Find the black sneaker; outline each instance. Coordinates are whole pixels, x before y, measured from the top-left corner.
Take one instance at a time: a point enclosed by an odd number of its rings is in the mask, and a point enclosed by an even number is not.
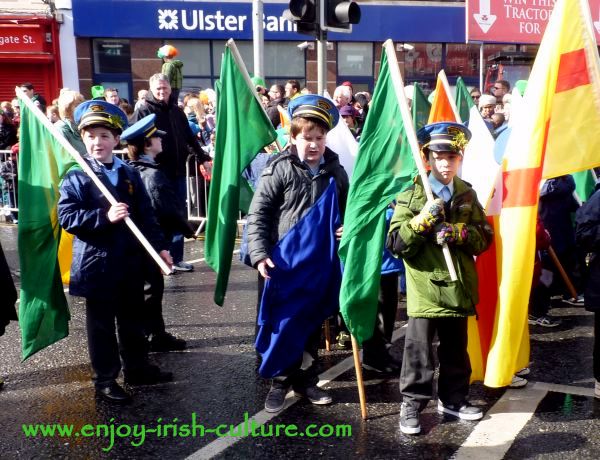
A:
[[[153,352],[159,352],[180,351],[186,349],[186,341],[171,334],[165,331],[164,333],[153,335],[150,341],[150,350]]]
[[[370,371],[376,372],[382,374],[399,374],[400,367],[390,360],[390,361],[383,358],[374,359],[370,358],[365,358],[362,363],[362,367]]]
[[[285,400],[287,392],[287,388],[277,387],[271,386],[266,398],[265,403],[265,411],[271,413],[276,413],[282,410],[285,404]]]
[[[294,394],[299,397],[304,397],[308,398],[311,403],[317,405],[326,405],[332,403],[332,398],[328,392],[315,385],[307,388],[294,388]]]
[[[402,433],[414,435],[415,434],[420,434],[421,428],[419,417],[419,411],[411,404],[404,401],[401,405],[400,420],[400,429]]]
[[[572,298],[564,298],[563,297],[562,302],[575,306],[583,306],[584,304],[584,296],[579,294],[577,298],[570,297]]]
[[[438,401],[438,413],[444,413],[449,414],[457,417],[463,420],[480,420],[483,416],[483,412],[481,408],[470,405],[466,400],[464,403],[452,405],[453,404],[444,404],[440,401]]]
[[[170,372],[161,371],[158,366],[148,365],[141,368],[130,371],[124,371],[124,382],[129,385],[150,385],[169,382],[173,380],[173,374]]]

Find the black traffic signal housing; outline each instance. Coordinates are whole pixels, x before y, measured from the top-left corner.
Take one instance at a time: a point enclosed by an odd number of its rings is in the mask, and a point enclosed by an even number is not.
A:
[[[328,30],[342,32],[351,32],[352,24],[358,24],[361,17],[361,10],[357,3],[353,1],[343,0],[320,0],[324,2],[324,17],[321,23],[321,28],[324,30]]]
[[[290,0],[288,7],[290,8],[284,11],[284,17],[290,21],[296,24],[298,33],[316,36],[318,33],[318,0]]]

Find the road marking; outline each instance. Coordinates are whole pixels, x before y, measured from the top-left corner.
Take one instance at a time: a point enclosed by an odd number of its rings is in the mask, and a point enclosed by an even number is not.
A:
[[[505,393],[487,413],[484,419],[476,425],[474,429],[456,453],[452,456],[453,460],[478,460],[482,458],[489,460],[502,460],[518,434],[533,416],[538,405],[548,392],[548,387],[560,387],[572,394],[573,387],[530,382],[527,387],[520,389],[509,389]]]
[[[197,259],[186,261],[188,263],[192,263],[205,262],[205,258],[199,258],[201,259]],[[240,252],[239,248],[238,250],[233,250],[233,254],[239,254]]]
[[[225,450],[244,438],[238,436],[236,437],[221,437],[203,447],[185,459],[187,460],[201,460],[213,458]],[[292,390],[286,396],[284,408],[279,413],[269,413],[263,410],[251,417],[246,421],[242,422],[231,431],[237,433],[242,429],[244,425],[254,422],[254,426],[258,427],[268,422],[277,416],[281,415],[285,410],[293,405],[301,399],[295,397]],[[323,373],[319,375],[319,381],[317,385],[321,387],[327,384],[336,378],[354,367],[353,355],[351,355]],[[406,324],[394,331],[391,341],[395,341],[405,335]]]

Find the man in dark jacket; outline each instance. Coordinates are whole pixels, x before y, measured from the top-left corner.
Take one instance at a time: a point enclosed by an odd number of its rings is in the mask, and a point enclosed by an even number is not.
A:
[[[189,154],[195,154],[200,163],[204,163],[205,170],[210,171],[210,163],[211,159],[202,149],[191,129],[186,116],[171,97],[171,87],[167,76],[163,74],[156,74],[149,78],[150,94],[147,95],[145,104],[139,107],[134,113],[133,120],[138,121],[150,114],[156,114],[155,122],[157,129],[164,131],[166,135],[163,139],[163,152],[156,158],[157,162],[168,178],[174,182],[175,189],[182,203],[187,201],[186,166]],[[174,234],[170,250],[174,263],[173,269],[181,271],[193,271],[193,265],[183,262],[183,234]]]
[[[576,240],[579,247],[589,254],[589,275],[584,293],[584,302],[586,310],[594,312],[594,337],[593,360],[593,370],[595,381],[595,397],[600,399],[600,184],[597,184],[595,192],[576,213]]]
[[[284,96],[285,90],[282,85],[272,85],[268,93],[270,101],[266,108],[267,114],[273,125],[276,130],[281,123],[280,113],[278,107],[280,104],[283,108],[284,103],[285,105],[285,100]]]

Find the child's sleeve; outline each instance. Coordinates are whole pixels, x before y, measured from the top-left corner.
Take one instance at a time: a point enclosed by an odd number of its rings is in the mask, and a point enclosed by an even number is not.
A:
[[[67,231],[77,236],[100,231],[111,224],[107,216],[109,206],[100,208],[87,196],[87,184],[85,172],[77,170],[68,173],[60,186],[60,195],[58,203],[58,217],[60,225]]]
[[[398,195],[396,206],[390,224],[390,228],[387,239],[386,244],[387,249],[395,255],[407,259],[415,256],[420,250],[422,246],[427,240],[426,236],[415,232],[410,225],[410,220],[421,211],[411,209],[411,204],[413,193],[411,190]]]
[[[494,236],[492,227],[488,224],[486,216],[482,206],[477,199],[475,191],[470,191],[473,195],[471,218],[467,224],[468,236],[465,242],[460,247],[460,249],[473,256],[479,255],[489,248],[493,240],[493,236]]]
[[[249,213],[247,218],[248,250],[252,265],[255,267],[262,260],[269,257],[274,243],[276,243],[278,220],[276,216],[282,201],[283,189],[282,181],[280,176],[274,172],[275,163],[264,169],[251,203]]]

